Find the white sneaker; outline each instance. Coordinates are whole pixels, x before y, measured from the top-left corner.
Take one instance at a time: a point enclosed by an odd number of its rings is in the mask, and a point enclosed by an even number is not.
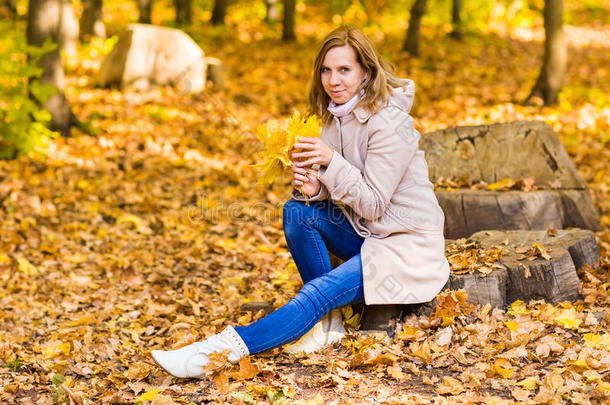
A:
[[[315,324],[313,328],[300,338],[294,342],[285,347],[284,351],[288,353],[294,353],[301,352],[310,353],[340,341],[346,332],[342,322],[342,315],[339,309],[335,309],[330,312],[321,318],[319,322]]]
[[[166,371],[175,377],[184,378],[202,378],[204,375],[204,367],[209,361],[209,355],[214,352],[221,352],[228,349],[230,352],[228,360],[234,363],[249,355],[249,350],[239,335],[232,326],[228,326],[220,333],[212,336],[201,342],[196,342],[176,350],[165,351],[159,350],[152,350],[151,354],[154,360]]]

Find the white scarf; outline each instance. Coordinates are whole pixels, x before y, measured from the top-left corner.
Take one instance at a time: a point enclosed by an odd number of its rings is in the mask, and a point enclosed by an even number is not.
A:
[[[338,105],[333,101],[331,100],[327,108],[335,117],[340,118],[348,115],[352,111],[353,107],[357,104],[360,99],[360,94],[355,94],[349,101],[343,104]],[[363,91],[360,93],[363,94]]]

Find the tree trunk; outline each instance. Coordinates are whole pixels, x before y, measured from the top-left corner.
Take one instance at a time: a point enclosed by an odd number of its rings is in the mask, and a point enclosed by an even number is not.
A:
[[[98,37],[102,39],[106,39],[106,32],[102,17],[102,8],[103,0],[83,0],[83,10],[80,22],[80,40],[84,42],[90,41],[91,37]]]
[[[72,116],[71,108],[64,94],[64,73],[61,60],[61,55],[59,45],[55,50],[43,56],[38,65],[44,70],[39,82],[52,85],[58,89],[58,93],[51,96],[43,106],[51,113],[53,129],[60,131],[63,136],[69,136]],[[49,36],[55,43],[59,43],[60,32],[62,21],[62,0],[29,0],[27,38],[28,45],[41,46]]]
[[[18,15],[17,4],[17,0],[1,0],[0,3],[0,17],[13,18],[17,16]]]
[[[151,24],[151,20],[152,2],[154,0],[138,0],[138,2],[140,13],[139,18],[139,22],[145,24]]]
[[[419,56],[420,53],[419,48],[419,44],[421,21],[426,9],[427,0],[416,0],[412,8],[411,7],[409,25],[406,38],[402,49],[414,56]]]
[[[285,41],[292,41],[296,39],[295,34],[295,12],[296,0],[283,0],[284,7],[283,26],[283,30],[282,39]]]
[[[538,78],[530,94],[524,102],[524,104],[528,104],[533,97],[540,96],[543,98],[544,105],[552,105],[558,103],[558,95],[563,83],[566,71],[567,63],[567,55],[564,41],[562,28],[563,20],[563,0],[545,0],[544,15],[545,37],[545,42],[543,64]]]
[[[77,45],[79,37],[79,23],[76,17],[73,5],[72,4],[72,0],[61,0],[62,11],[61,11],[60,34],[59,32],[60,47],[68,57],[76,57],[77,51]]]
[[[265,21],[270,23],[278,21],[279,17],[279,13],[277,5],[278,1],[279,0],[267,0],[266,3],[266,12]]]
[[[453,0],[452,13],[452,31],[449,36],[458,41],[461,41],[462,37],[461,21],[460,14],[461,4],[460,0]]]
[[[183,25],[190,24],[192,21],[192,0],[175,0],[176,16],[176,23]]]
[[[226,10],[229,4],[229,0],[215,0],[214,6],[210,22],[215,25],[223,25],[226,14]]]

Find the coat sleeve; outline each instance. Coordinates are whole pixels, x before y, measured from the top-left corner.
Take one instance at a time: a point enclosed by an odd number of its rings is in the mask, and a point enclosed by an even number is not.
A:
[[[412,117],[407,113],[395,107],[387,107],[371,117],[367,123],[368,138],[367,151],[364,167],[362,172],[335,151],[331,161],[326,169],[321,169],[321,181],[326,187],[332,199],[341,201],[351,207],[357,215],[368,220],[375,220],[382,216],[392,196],[397,188],[418,148],[419,133],[414,129]]]

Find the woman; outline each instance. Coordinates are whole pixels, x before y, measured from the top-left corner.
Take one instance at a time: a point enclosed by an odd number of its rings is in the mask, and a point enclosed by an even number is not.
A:
[[[434,298],[448,280],[449,266],[444,255],[443,214],[434,194],[423,152],[418,149],[419,133],[415,130],[409,112],[414,98],[414,83],[410,80],[397,78],[388,63],[378,55],[369,39],[360,30],[341,26],[326,37],[316,58],[309,95],[310,113],[321,117],[324,125],[321,138],[299,138],[294,157],[292,198],[283,207],[283,224],[287,244],[304,283],[298,295],[276,311],[246,327],[230,327],[207,339],[173,351],[152,350],[152,357],[167,371],[176,377],[201,377],[210,352],[229,350],[229,361],[236,362],[246,356],[280,346],[301,337],[288,350],[309,352],[340,339],[344,332],[338,307],[363,301],[367,304],[403,304],[427,302]],[[327,249],[343,260],[343,264],[332,270]],[[306,205],[301,191],[309,195],[310,204]]]

